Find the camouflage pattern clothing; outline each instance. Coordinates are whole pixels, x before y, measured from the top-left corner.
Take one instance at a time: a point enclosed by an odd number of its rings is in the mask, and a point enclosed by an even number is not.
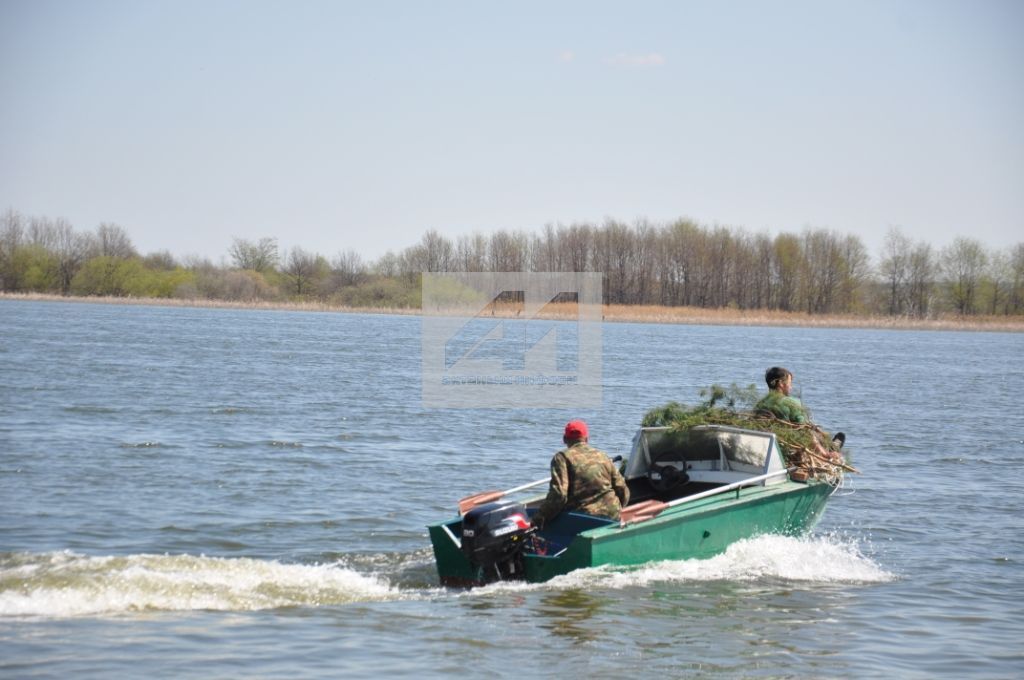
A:
[[[563,511],[572,511],[618,519],[621,508],[628,503],[629,493],[625,480],[607,455],[582,440],[555,454],[551,462],[551,480],[548,494],[533,518],[533,524],[541,527]]]
[[[769,413],[783,420],[799,424],[809,422],[808,413],[797,398],[787,396],[779,391],[771,391],[755,405],[755,412]]]

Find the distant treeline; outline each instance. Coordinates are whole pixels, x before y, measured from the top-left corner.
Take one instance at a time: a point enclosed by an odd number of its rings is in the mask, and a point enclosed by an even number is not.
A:
[[[665,224],[616,222],[546,226],[538,233],[502,230],[450,239],[431,229],[418,243],[368,262],[352,249],[329,257],[297,247],[282,252],[275,238],[233,239],[220,266],[199,256],[179,260],[166,251],[141,255],[122,226],[103,222],[93,231],[77,231],[66,220],[24,216],[10,209],[0,219],[0,289],[9,292],[36,292],[83,296],[165,297],[237,301],[318,301],[345,306],[417,308],[420,304],[420,272],[495,271],[603,272],[605,303],[795,311],[816,314],[882,314],[923,318],[946,314],[1024,315],[1024,242],[1004,251],[990,250],[976,240],[962,237],[940,249],[905,236],[899,229],[892,229],[874,261],[859,237],[822,229],[772,235],[681,220]]]

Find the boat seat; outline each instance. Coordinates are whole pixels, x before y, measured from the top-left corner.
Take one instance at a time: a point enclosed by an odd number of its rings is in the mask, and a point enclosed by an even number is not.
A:
[[[541,538],[550,543],[566,548],[578,534],[587,530],[612,524],[617,521],[608,518],[570,511],[561,513],[548,523],[538,534]],[[527,512],[532,516],[533,510]]]

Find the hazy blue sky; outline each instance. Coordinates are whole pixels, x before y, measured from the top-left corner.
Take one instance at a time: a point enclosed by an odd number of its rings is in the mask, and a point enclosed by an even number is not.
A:
[[[503,228],[537,230],[547,223],[690,219],[773,233],[822,227],[860,235],[874,255],[890,225],[939,247],[964,234],[1001,248],[1024,240],[1024,2],[913,0],[885,2],[466,2],[0,1],[0,210],[67,218],[80,230],[111,220],[127,228],[139,249],[222,257],[233,237],[277,236],[284,247],[298,245],[330,255],[351,247],[369,258],[413,244],[430,227],[450,235]]]

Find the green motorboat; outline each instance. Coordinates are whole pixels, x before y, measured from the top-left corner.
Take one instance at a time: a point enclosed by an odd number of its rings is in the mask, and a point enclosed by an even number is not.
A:
[[[618,520],[565,511],[538,533],[529,527],[529,519],[543,499],[543,495],[517,502],[507,496],[547,483],[547,478],[503,492],[488,492],[462,500],[458,517],[428,527],[441,583],[450,586],[471,586],[512,579],[541,582],[576,569],[604,565],[630,566],[652,561],[704,558],[723,552],[733,542],[762,534],[798,534],[811,530],[842,478],[842,468],[832,468],[823,475],[787,467],[774,433],[715,425],[700,425],[680,432],[667,427],[644,427],[638,431],[622,471],[630,488],[630,502]]]

